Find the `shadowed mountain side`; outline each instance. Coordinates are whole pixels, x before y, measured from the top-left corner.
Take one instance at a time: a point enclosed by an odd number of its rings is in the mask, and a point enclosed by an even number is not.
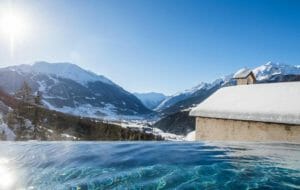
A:
[[[182,111],[167,116],[155,123],[153,126],[162,130],[165,132],[172,133],[179,135],[186,135],[190,132],[195,130],[195,118],[191,117],[189,117],[189,112],[187,111]]]

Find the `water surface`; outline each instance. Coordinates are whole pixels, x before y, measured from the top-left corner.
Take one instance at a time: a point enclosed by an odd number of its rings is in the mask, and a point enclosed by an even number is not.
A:
[[[292,144],[230,143],[184,143],[162,142],[1,142],[0,147],[0,189],[75,189],[179,189],[300,189],[300,145]]]

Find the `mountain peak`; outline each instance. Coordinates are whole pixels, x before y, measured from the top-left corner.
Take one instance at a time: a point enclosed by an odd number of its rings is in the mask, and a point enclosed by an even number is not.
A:
[[[268,65],[266,66],[271,65],[275,65],[275,63],[271,61],[269,61],[264,65]]]
[[[72,63],[64,62],[59,63],[59,62],[54,63],[50,63],[45,61],[40,61],[36,62],[32,65],[27,65],[13,66],[13,68],[26,73],[29,72],[33,72],[45,74],[54,75],[58,77],[70,79],[75,81],[81,84],[86,84],[89,82],[93,82],[100,81],[111,85],[115,85],[114,83],[105,77],[83,69],[77,65]]]
[[[277,63],[269,61],[269,62],[254,69],[253,70],[254,75],[256,76],[257,80],[263,80],[269,78],[273,75],[279,75],[277,74],[288,75],[300,75],[300,68],[299,66],[283,64],[284,63]]]
[[[51,63],[44,61],[38,61],[36,62],[32,65],[32,67],[41,69],[46,68],[48,69],[59,68],[57,67],[62,68],[70,68],[74,69],[85,70],[81,68],[77,65],[72,63],[66,62],[59,62]]]

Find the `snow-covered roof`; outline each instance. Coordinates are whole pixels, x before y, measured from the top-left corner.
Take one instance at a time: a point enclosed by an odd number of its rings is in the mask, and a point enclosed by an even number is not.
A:
[[[250,69],[244,68],[242,69],[241,69],[234,74],[233,78],[237,78],[235,79],[240,78],[245,78],[249,75],[250,75],[252,71]]]
[[[190,116],[196,116],[218,118],[226,119],[243,120],[257,121],[279,123],[296,124],[300,124],[300,82],[286,82],[284,83],[271,83],[265,84],[243,85],[234,86],[221,88],[203,102],[190,111]]]

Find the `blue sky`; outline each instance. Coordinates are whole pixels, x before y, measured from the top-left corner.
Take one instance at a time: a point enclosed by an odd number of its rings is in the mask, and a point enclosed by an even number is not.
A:
[[[10,49],[5,36],[0,36],[0,66],[27,63],[42,60],[52,62],[71,62],[97,73],[104,75],[128,90],[134,92],[144,92],[155,91],[170,94],[189,88],[203,81],[209,82],[219,77],[235,71],[242,67],[255,67],[270,61],[296,65],[300,65],[300,1],[254,0],[249,1],[243,0],[238,1],[230,0],[107,0],[43,0],[9,1],[1,0],[0,5],[0,13],[4,11],[9,3],[25,18],[28,25],[27,34],[15,40],[14,55],[10,56]]]

